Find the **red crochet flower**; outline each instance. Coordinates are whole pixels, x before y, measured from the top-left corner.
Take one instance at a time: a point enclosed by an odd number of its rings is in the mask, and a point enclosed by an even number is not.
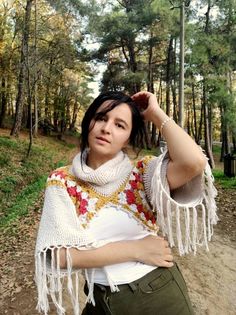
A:
[[[154,215],[153,215],[151,219],[152,223],[155,224],[156,223],[156,219]]]
[[[61,170],[56,170],[58,171],[53,171],[50,175],[49,177],[51,178],[53,176],[51,175],[60,176],[60,178],[64,179],[66,176],[65,172]]]
[[[152,214],[148,211],[144,213],[145,215],[146,220],[149,221],[151,218]]]
[[[138,204],[137,207],[137,209],[139,213],[143,212],[144,208],[143,210],[143,205],[142,204]]]
[[[134,204],[135,202],[135,197],[134,193],[130,190],[126,190],[126,195],[128,204]]]
[[[137,166],[139,168],[143,168],[143,162],[142,161],[138,161]]]
[[[79,213],[81,214],[85,214],[87,212],[87,208],[88,202],[86,199],[82,199],[80,202],[79,209]]]
[[[77,195],[76,186],[72,187],[67,187],[67,190],[70,196],[76,197]]]
[[[137,182],[135,180],[131,180],[133,181],[130,181],[130,186],[131,184],[132,189],[137,189]]]
[[[133,175],[135,175],[135,179],[137,182],[141,182],[141,178],[140,174],[136,173]]]

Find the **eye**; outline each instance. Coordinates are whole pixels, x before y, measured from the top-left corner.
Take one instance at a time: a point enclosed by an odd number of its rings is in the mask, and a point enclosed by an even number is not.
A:
[[[116,123],[116,126],[119,128],[125,129],[123,125],[119,123]]]
[[[107,120],[105,116],[99,116],[99,114],[96,118],[96,121],[106,121]]]

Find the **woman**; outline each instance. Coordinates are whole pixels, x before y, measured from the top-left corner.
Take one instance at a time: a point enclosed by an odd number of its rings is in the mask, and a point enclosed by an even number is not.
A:
[[[131,97],[119,92],[111,92],[99,95],[87,110],[82,123],[81,152],[75,157],[71,166],[59,168],[48,177],[43,213],[39,229],[36,247],[36,281],[38,289],[38,309],[47,314],[49,307],[47,295],[50,294],[59,314],[64,314],[62,298],[63,279],[67,279],[67,285],[74,309],[74,314],[79,314],[78,294],[79,290],[79,270],[83,269],[86,280],[85,291],[88,296],[83,315],[94,314],[145,314],[182,315],[193,314],[185,283],[177,266],[174,262],[170,247],[174,246],[176,239],[180,255],[196,250],[196,245],[207,244],[212,234],[212,226],[217,220],[214,198],[216,193],[212,183],[212,179],[209,167],[201,150],[190,137],[161,110],[154,95],[148,92],[139,92]],[[166,140],[168,149],[158,157],[148,156],[133,163],[123,151],[129,145],[137,146],[142,141],[144,120],[153,122]],[[160,226],[162,235],[157,232]]]

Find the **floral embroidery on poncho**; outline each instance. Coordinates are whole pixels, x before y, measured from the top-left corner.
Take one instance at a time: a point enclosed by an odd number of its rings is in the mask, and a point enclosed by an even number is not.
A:
[[[109,195],[104,195],[98,192],[89,184],[80,180],[71,174],[70,173],[70,166],[60,168],[52,172],[49,177],[47,182],[47,186],[56,185],[65,188],[74,204],[82,227],[87,228],[93,217],[99,214],[99,210],[106,206],[110,206],[115,205],[119,209],[125,211],[151,231],[157,231],[158,229],[156,222],[156,216],[151,207],[147,199],[144,187],[143,176],[147,163],[152,157],[148,156],[137,162],[132,170],[130,175],[124,184],[123,184],[113,193]]]

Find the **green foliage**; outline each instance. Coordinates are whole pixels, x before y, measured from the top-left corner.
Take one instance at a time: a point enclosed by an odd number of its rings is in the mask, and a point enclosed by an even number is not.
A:
[[[14,204],[8,208],[7,207],[6,215],[1,219],[0,224],[0,228],[4,226],[8,225],[19,217],[24,216],[28,214],[28,208],[34,204],[38,199],[40,193],[43,189],[45,186],[45,184],[47,176],[40,176],[34,183],[30,184],[23,189],[17,196],[15,199]],[[9,191],[7,192],[11,192],[13,191]]]
[[[14,149],[19,147],[19,144],[16,139],[12,139],[9,137],[0,137],[0,146],[3,146],[7,148],[12,148]]]
[[[49,138],[35,139],[36,144],[33,145],[31,153],[28,159],[25,158],[27,150],[28,144],[25,140],[16,140],[9,137],[0,137],[0,162],[1,166],[0,171],[0,227],[4,227],[18,218],[27,215],[29,208],[33,207],[38,200],[39,196],[44,189],[47,176],[52,169],[68,164],[66,157],[69,152],[74,149],[75,145],[61,142],[58,143],[54,140]]]
[[[213,153],[218,154],[218,156],[221,152],[221,147],[218,145],[213,145]]]
[[[140,153],[140,155],[144,155],[144,156],[148,155],[152,155],[157,156],[160,154],[159,148],[152,148],[151,150],[145,149],[143,149]]]
[[[232,178],[225,176],[222,170],[214,169],[213,171],[213,175],[215,179],[216,183],[218,183],[222,188],[229,189],[235,189],[236,187],[236,177],[232,177]]]

